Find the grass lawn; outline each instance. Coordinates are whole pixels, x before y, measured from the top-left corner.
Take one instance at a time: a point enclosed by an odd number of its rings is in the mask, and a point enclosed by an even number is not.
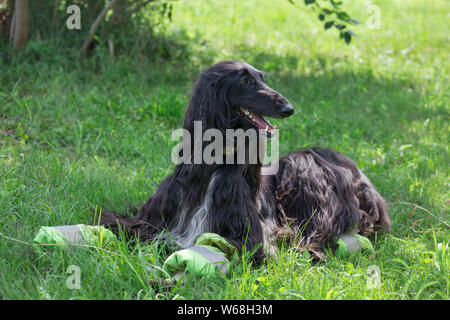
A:
[[[151,52],[140,52],[133,56],[120,56],[110,59],[105,48],[100,45],[91,59],[79,59],[73,53],[59,54],[55,43],[34,41],[30,44],[41,51],[39,61],[30,50],[12,57],[9,50],[0,46],[0,249],[0,299],[449,299],[449,254],[445,247],[449,242],[449,140],[449,2],[445,0],[375,1],[344,1],[348,12],[363,23],[351,29],[358,35],[348,46],[332,31],[324,31],[316,16],[302,5],[296,7],[282,0],[209,1],[187,0],[174,2],[173,20],[164,32],[174,41],[173,59],[163,60]],[[80,247],[34,251],[30,243],[40,226],[65,225],[91,222],[90,208],[107,208],[124,212],[130,203],[142,204],[174,166],[170,159],[171,148],[178,142],[169,140],[172,130],[181,127],[190,88],[201,70],[222,59],[243,60],[268,73],[275,86],[297,109],[289,119],[272,121],[280,130],[282,155],[303,146],[318,145],[333,148],[350,156],[362,169],[389,203],[392,228],[389,234],[378,234],[373,240],[376,252],[313,263],[308,256],[282,247],[279,259],[257,267],[251,265],[247,256],[225,276],[188,277],[183,286],[172,286],[163,281],[162,264],[169,253],[163,246],[120,243],[107,250]],[[81,269],[81,289],[71,289],[66,286],[71,264]],[[378,29],[367,28],[369,3],[379,6],[381,23]],[[377,286],[370,286],[372,268],[379,270]]]

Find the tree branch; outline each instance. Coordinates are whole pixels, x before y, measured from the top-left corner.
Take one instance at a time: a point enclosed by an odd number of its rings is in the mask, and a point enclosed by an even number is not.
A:
[[[143,7],[147,5],[149,3],[155,1],[153,0],[147,0],[137,5],[134,9],[129,12],[124,16],[118,19],[118,21],[116,24],[116,25],[120,25],[121,23],[127,19],[133,14],[137,12]]]
[[[87,49],[92,41],[93,38],[98,27],[105,16],[107,12],[114,4],[117,0],[111,0],[108,4],[101,12],[94,22],[91,27],[87,38],[84,42],[82,46],[81,51],[82,54],[86,54],[87,50]]]

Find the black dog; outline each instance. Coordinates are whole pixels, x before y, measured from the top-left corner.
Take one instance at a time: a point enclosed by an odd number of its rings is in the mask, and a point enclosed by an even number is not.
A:
[[[182,248],[192,245],[199,234],[206,232],[213,232],[225,237],[241,249],[251,250],[259,247],[254,256],[256,261],[261,261],[267,252],[273,253],[273,247],[279,240],[284,239],[299,247],[308,249],[316,258],[321,258],[325,246],[332,248],[335,240],[341,235],[350,231],[370,236],[381,227],[389,227],[390,223],[385,202],[368,179],[349,158],[332,150],[310,148],[297,151],[280,159],[278,172],[273,175],[262,175],[263,166],[260,160],[255,163],[230,164],[180,163],[132,218],[121,218],[109,213],[103,213],[101,223],[115,230],[119,223],[123,229],[143,239],[153,239],[159,236],[174,238]],[[184,122],[184,129],[194,136],[194,121],[201,121],[201,130],[216,129],[225,135],[226,129],[255,129],[259,137],[264,134],[270,136],[275,130],[264,117],[286,118],[295,111],[286,99],[266,84],[260,71],[243,62],[224,61],[212,66],[202,73],[194,88]],[[190,157],[194,157],[194,148],[192,150]],[[246,160],[251,154],[247,151]]]

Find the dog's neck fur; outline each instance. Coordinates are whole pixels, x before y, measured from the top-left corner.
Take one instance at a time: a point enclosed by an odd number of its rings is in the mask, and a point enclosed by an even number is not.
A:
[[[239,184],[243,179],[249,188],[243,186],[248,190],[252,205],[256,211],[258,206],[257,199],[261,184],[261,170],[262,164],[258,158],[256,165],[247,163],[241,164],[180,164],[175,168],[174,173],[175,177],[179,177],[179,181],[183,183],[183,194],[179,200],[179,207],[177,217],[169,226],[169,231],[176,241],[181,247],[187,247],[193,245],[196,238],[203,233],[216,231],[214,225],[217,223],[212,216],[215,212],[210,212],[219,206],[215,202],[214,194],[224,186],[229,180],[231,184]],[[246,142],[246,150],[250,150],[249,149]],[[233,199],[226,199],[234,203]],[[220,217],[224,220],[228,217]],[[235,196],[230,193],[230,197]]]
[[[184,186],[188,193],[195,193],[191,196],[188,195],[188,203],[192,203],[194,206],[198,205],[199,200],[203,199],[210,181],[217,170],[225,166],[232,169],[235,174],[243,177],[252,190],[252,199],[255,203],[261,180],[261,173],[262,163],[260,157],[254,157],[258,160],[254,164],[248,163],[249,155],[246,154],[247,163],[241,164],[237,164],[237,147],[235,147],[232,152],[234,153],[234,164],[226,164],[226,157],[229,157],[229,151],[224,154],[223,164],[184,164],[182,163],[177,165],[174,170],[174,175],[180,177],[180,181],[184,181]],[[247,141],[244,148],[247,153],[250,150],[257,152],[259,152],[259,147],[263,147],[263,151],[262,155],[264,155],[266,150],[266,137],[258,136],[260,142],[257,148],[250,148]],[[192,149],[190,154],[194,155],[194,149]],[[203,153],[205,146],[204,144],[201,152]],[[194,190],[193,192],[189,192],[189,190]]]

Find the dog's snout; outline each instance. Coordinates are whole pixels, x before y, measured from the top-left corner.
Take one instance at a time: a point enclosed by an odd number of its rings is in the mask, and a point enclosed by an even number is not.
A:
[[[287,117],[293,114],[294,113],[294,109],[292,105],[290,104],[286,104],[281,107],[280,111],[283,116]]]

